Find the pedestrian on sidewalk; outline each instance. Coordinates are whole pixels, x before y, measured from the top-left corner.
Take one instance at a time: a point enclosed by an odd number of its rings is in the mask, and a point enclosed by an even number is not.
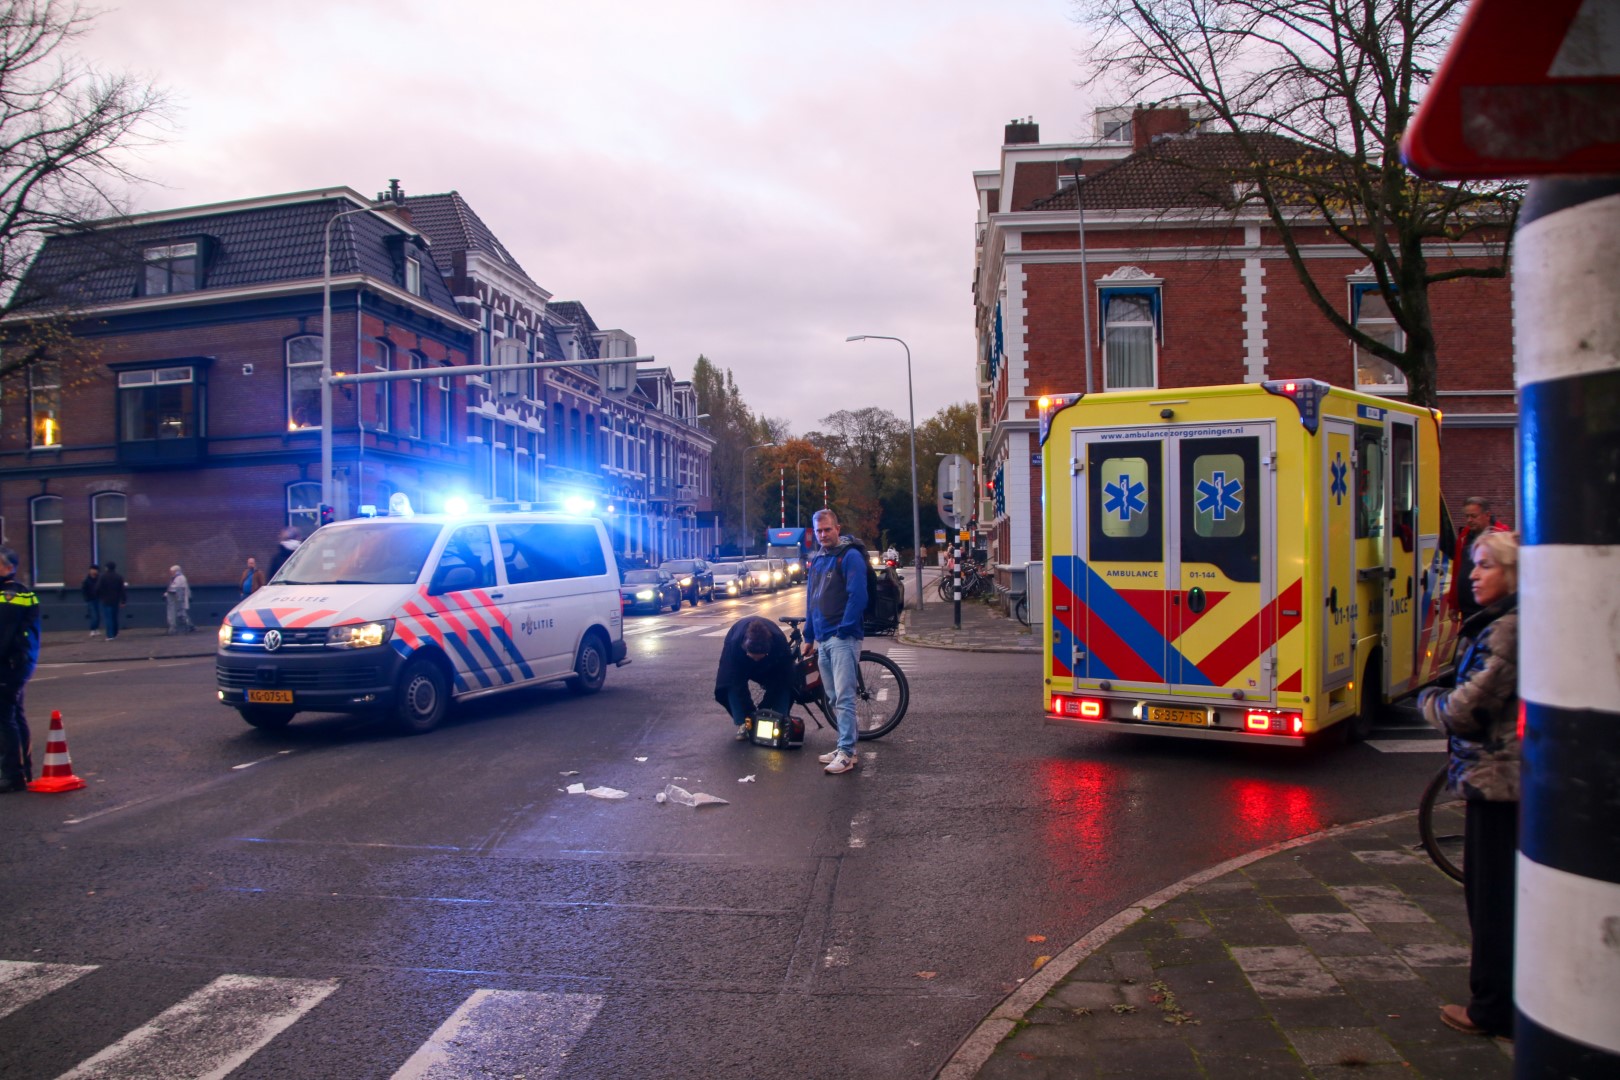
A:
[[[171,580],[165,592],[168,634],[173,635],[190,632],[194,629],[189,616],[190,592],[189,583],[180,566],[174,565],[169,568]]]
[[[256,559],[251,556],[247,558],[240,586],[241,598],[245,600],[260,588],[264,587],[266,580],[264,573],[257,566]]]
[[[17,578],[18,556],[12,549],[0,547],[0,793],[24,792],[33,776],[31,737],[24,710],[24,689],[35,668],[39,652],[41,622],[38,596]]]
[[[81,594],[85,602],[89,631],[89,637],[94,638],[100,635],[101,619],[101,608],[98,596],[100,567],[95,564],[91,564],[86,575],[81,584]]]
[[[1453,569],[1453,594],[1454,610],[1459,613],[1459,619],[1464,621],[1480,610],[1481,605],[1476,602],[1472,593],[1473,550],[1475,545],[1484,534],[1493,531],[1508,531],[1508,526],[1495,518],[1488,500],[1481,495],[1465,499],[1463,528],[1458,533]]]
[[[1426,720],[1448,733],[1448,789],[1465,800],[1464,885],[1472,940],[1469,1003],[1444,1005],[1440,1018],[1448,1026],[1468,1034],[1513,1038],[1513,970],[1517,843],[1520,791],[1520,741],[1518,732],[1517,649],[1517,541],[1511,533],[1489,530],[1476,537],[1472,552],[1471,592],[1480,609],[1463,623],[1460,633],[1470,641],[1460,662],[1455,689],[1426,688],[1417,701]]]
[[[819,549],[811,556],[806,587],[807,612],[804,627],[805,653],[821,652],[818,662],[828,698],[834,706],[839,738],[835,750],[820,757],[828,774],[844,774],[859,765],[855,747],[858,734],[855,702],[858,662],[864,635],[862,623],[867,600],[867,563],[859,548],[841,535],[838,519],[831,509],[819,509],[812,518]]]
[[[749,737],[749,723],[756,712],[750,684],[757,683],[763,692],[758,708],[787,716],[792,709],[793,667],[792,654],[785,635],[773,622],[760,616],[747,616],[735,623],[724,639],[717,670],[714,693],[717,702],[728,709],[736,727],[735,738],[742,741]]]
[[[117,563],[109,561],[99,579],[97,587],[97,600],[100,605],[106,640],[114,640],[118,634],[121,609],[127,601],[127,590],[124,578],[117,571]]]

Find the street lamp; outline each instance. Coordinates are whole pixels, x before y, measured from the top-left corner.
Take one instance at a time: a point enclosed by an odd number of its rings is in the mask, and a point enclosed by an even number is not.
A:
[[[815,457],[807,457],[796,460],[796,523],[802,530],[802,512],[800,499],[801,483],[801,476],[800,472],[802,465],[805,461],[817,460]]]
[[[767,447],[778,446],[773,441],[759,444],[754,444],[745,448],[742,454],[742,509],[743,553],[745,557],[749,554],[749,548],[751,544],[751,531],[747,523],[746,512],[748,475],[746,455],[750,450]]]
[[[1093,368],[1091,326],[1089,307],[1089,291],[1082,184],[1084,180],[1082,171],[1083,159],[1076,157],[1063,160],[1062,167],[1074,175],[1079,227],[1078,232],[1081,278],[1082,310],[1086,393],[1090,394],[1093,389]]]
[[[332,268],[331,249],[332,226],[340,219],[353,214],[374,212],[396,204],[391,200],[382,200],[374,204],[338,211],[327,222],[324,230],[323,251],[322,358],[320,383],[321,427],[321,505],[333,506],[333,415],[331,350],[332,340],[331,328],[332,320],[331,291]]]
[[[913,521],[913,546],[918,608],[922,608],[925,602],[923,594],[921,546],[920,541],[920,514],[918,496],[915,439],[915,422],[911,364],[911,356],[908,345],[896,336],[863,334],[846,336],[846,342],[850,342],[870,339],[895,341],[905,348],[908,386],[908,409],[910,424],[910,461]]]

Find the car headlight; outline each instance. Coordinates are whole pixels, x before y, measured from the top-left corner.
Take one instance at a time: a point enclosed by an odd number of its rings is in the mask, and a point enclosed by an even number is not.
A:
[[[734,582],[729,582],[726,587],[726,592],[734,594],[738,591],[738,585]]]
[[[789,568],[790,572],[798,572],[801,568],[799,563],[796,561],[789,564]]]
[[[652,590],[641,590],[635,594],[637,599],[642,600],[652,600],[655,594]]]
[[[222,623],[219,628],[217,636],[218,640],[218,645],[222,648],[227,647],[231,644],[233,627],[227,623]]]
[[[394,619],[343,625],[328,629],[326,645],[333,648],[349,649],[373,647],[383,644],[391,638],[394,627]]]
[[[680,586],[684,588],[692,585],[692,577],[686,577],[681,579],[680,580]]]

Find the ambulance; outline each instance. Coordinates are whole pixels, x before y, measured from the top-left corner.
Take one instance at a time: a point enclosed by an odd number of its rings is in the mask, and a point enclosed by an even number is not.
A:
[[[1456,625],[1449,592],[1455,533],[1440,499],[1438,413],[1306,379],[1225,386],[1075,394],[1040,399],[1044,511],[1045,722],[1150,734],[1296,746],[1325,731],[1363,738],[1384,706],[1449,672],[1455,649]]]
[[[603,524],[595,518],[547,512],[417,516],[407,513],[323,525],[299,546],[270,582],[230,610],[219,629],[216,671],[218,701],[235,708],[247,723],[260,729],[281,729],[300,712],[382,712],[407,734],[430,731],[442,721],[451,703],[562,680],[578,693],[594,693],[604,685],[608,664],[627,664],[617,563]]]

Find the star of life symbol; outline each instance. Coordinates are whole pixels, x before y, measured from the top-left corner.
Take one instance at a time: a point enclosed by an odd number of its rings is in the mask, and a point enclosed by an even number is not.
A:
[[[1145,513],[1147,508],[1141,496],[1145,491],[1145,482],[1132,482],[1128,474],[1121,473],[1117,484],[1105,483],[1103,489],[1108,498],[1104,503],[1104,512],[1117,514],[1121,521],[1128,522],[1133,513]]]
[[[1234,514],[1241,511],[1243,505],[1241,497],[1242,483],[1235,479],[1228,482],[1224,469],[1213,472],[1209,480],[1199,480],[1195,488],[1199,496],[1196,507],[1199,513],[1211,513],[1215,521],[1224,521],[1229,512]]]
[[[282,633],[278,630],[273,629],[266,632],[264,639],[264,646],[267,651],[275,651],[282,645]]]
[[[1336,505],[1342,505],[1343,499],[1347,492],[1347,486],[1346,479],[1348,468],[1347,464],[1343,460],[1341,452],[1335,452],[1335,459],[1330,465],[1331,480],[1330,491],[1334,497]]]

